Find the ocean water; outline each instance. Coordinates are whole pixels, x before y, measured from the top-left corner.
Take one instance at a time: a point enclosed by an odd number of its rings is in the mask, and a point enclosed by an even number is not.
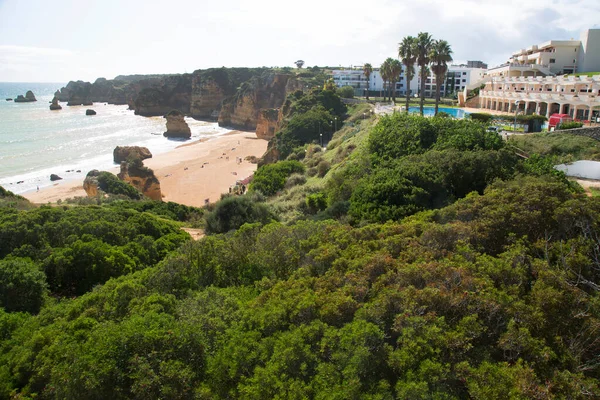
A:
[[[161,135],[166,129],[166,120],[162,117],[137,117],[125,104],[120,106],[96,103],[92,106],[71,106],[61,103],[62,110],[50,111],[49,106],[55,91],[63,87],[65,83],[0,83],[0,185],[6,189],[18,194],[53,185],[49,174],[55,174],[65,179],[77,179],[82,181],[91,169],[105,170],[117,166],[113,162],[113,151],[116,146],[134,145],[147,147],[153,155],[170,151],[184,142],[165,138]],[[192,141],[226,134],[231,131],[214,123],[185,118],[192,131]],[[25,95],[27,90],[32,90],[38,101],[30,103],[16,103],[5,98],[15,98],[20,94]],[[86,117],[85,112],[89,108],[94,109],[98,115]]]

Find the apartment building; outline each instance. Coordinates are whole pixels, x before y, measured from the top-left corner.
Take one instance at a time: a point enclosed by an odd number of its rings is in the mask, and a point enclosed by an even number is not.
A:
[[[531,77],[570,74],[580,72],[593,72],[600,71],[600,29],[589,29],[582,32],[579,40],[552,40],[517,51],[513,53],[507,63],[488,69],[488,75],[496,77]]]
[[[499,77],[487,82],[479,97],[479,104],[481,108],[512,113],[537,114],[549,116],[555,113],[569,114],[572,118],[580,120],[590,120],[598,117],[600,110],[600,75],[588,76],[577,76],[519,77]]]
[[[448,69],[447,78],[441,87],[441,95],[444,96],[464,90],[466,86],[481,80],[486,72],[484,68],[468,67],[468,63],[460,65],[451,65]],[[363,96],[367,87],[367,80],[362,71],[362,66],[358,66],[353,68],[341,69],[332,71],[332,77],[335,83],[338,87],[347,86],[352,86],[355,90],[355,95],[359,96]],[[411,94],[418,94],[420,90],[420,80],[419,69],[417,66],[415,75],[411,81],[409,89],[406,85],[405,66],[403,70],[394,86],[396,92],[396,96],[406,96],[408,88]],[[378,68],[374,68],[369,78],[369,90],[382,92],[384,83]],[[435,97],[436,81],[435,75],[430,74],[427,79],[425,86],[425,97]]]

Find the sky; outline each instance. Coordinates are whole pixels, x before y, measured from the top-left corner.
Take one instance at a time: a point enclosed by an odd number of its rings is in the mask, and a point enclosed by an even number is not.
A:
[[[406,36],[428,31],[434,38],[448,40],[456,63],[479,59],[492,67],[505,62],[514,51],[550,40],[579,39],[582,30],[600,27],[600,1],[596,0],[329,0],[194,0],[143,1],[131,0],[44,0],[0,0],[0,82],[66,82],[70,80],[94,81],[98,76],[111,79],[120,74],[183,73],[213,67],[292,66],[300,58],[309,66],[352,66],[369,62],[376,68],[388,57],[397,57],[398,43]]]

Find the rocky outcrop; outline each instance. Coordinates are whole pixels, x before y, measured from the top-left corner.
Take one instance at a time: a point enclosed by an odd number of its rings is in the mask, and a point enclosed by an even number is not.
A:
[[[55,96],[52,101],[50,107],[49,105],[50,110],[61,110],[62,108],[63,107],[58,104],[58,98]]]
[[[93,104],[93,101],[91,95],[92,84],[90,82],[78,81],[70,81],[67,86],[61,89],[58,97],[59,101],[66,101],[68,106],[87,105]]]
[[[163,135],[167,137],[182,138],[191,138],[191,131],[189,127],[184,118],[184,114],[176,110],[172,110],[165,116],[166,120],[166,127],[167,131]]]
[[[11,98],[6,98],[6,101],[13,101],[13,99]]]
[[[53,181],[61,180],[63,179],[59,176],[55,174],[51,174],[50,176],[50,180]]]
[[[23,102],[33,102],[37,101],[36,97],[35,96],[31,90],[30,90],[28,91],[27,91],[25,96],[21,95],[18,95],[16,99],[14,99],[14,102],[22,103]]]
[[[143,88],[136,97],[133,103],[136,115],[149,116],[155,116],[164,115],[173,109],[178,110],[185,114],[189,114],[190,110],[192,87],[192,74],[182,74],[184,75],[169,76],[157,81],[150,87]],[[144,80],[137,83],[145,84]]]
[[[124,161],[132,161],[137,160],[141,161],[145,159],[152,158],[152,154],[147,147],[133,146],[117,146],[113,152],[113,156],[114,162],[119,164]]]
[[[266,151],[258,162],[259,167],[266,164],[270,164],[275,162],[279,160],[280,158],[280,151],[277,149],[276,144],[274,140],[270,140]]]
[[[289,93],[299,89],[301,85],[292,75],[284,74],[271,74],[263,77],[255,77],[248,82],[243,83],[232,99],[223,104],[219,117],[219,125],[224,126],[230,126],[238,129],[251,130],[255,130],[258,124],[259,114],[262,109],[269,109],[281,107]]]
[[[269,140],[273,138],[280,127],[280,122],[282,118],[280,109],[263,109],[259,111],[256,129],[256,136],[260,139]]]
[[[159,181],[152,170],[142,165],[142,162],[136,162],[130,163],[122,161],[119,174],[117,175],[119,179],[129,183],[135,187],[147,197],[153,200],[162,201],[162,195]]]
[[[88,197],[94,197],[98,195],[99,190],[99,186],[98,177],[101,171],[95,170],[90,170],[86,176],[83,183],[83,189],[85,190]]]
[[[87,109],[86,111],[86,115],[88,116],[95,115],[97,114],[95,110],[91,109]]]

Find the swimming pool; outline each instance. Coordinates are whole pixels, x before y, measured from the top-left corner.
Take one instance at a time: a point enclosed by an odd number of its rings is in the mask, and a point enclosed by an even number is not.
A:
[[[466,117],[469,113],[459,108],[453,108],[439,107],[437,112],[444,112],[450,115],[455,118],[461,119]],[[424,107],[424,116],[433,116],[435,111],[435,107]],[[419,113],[420,111],[419,107],[409,107],[409,113]]]

